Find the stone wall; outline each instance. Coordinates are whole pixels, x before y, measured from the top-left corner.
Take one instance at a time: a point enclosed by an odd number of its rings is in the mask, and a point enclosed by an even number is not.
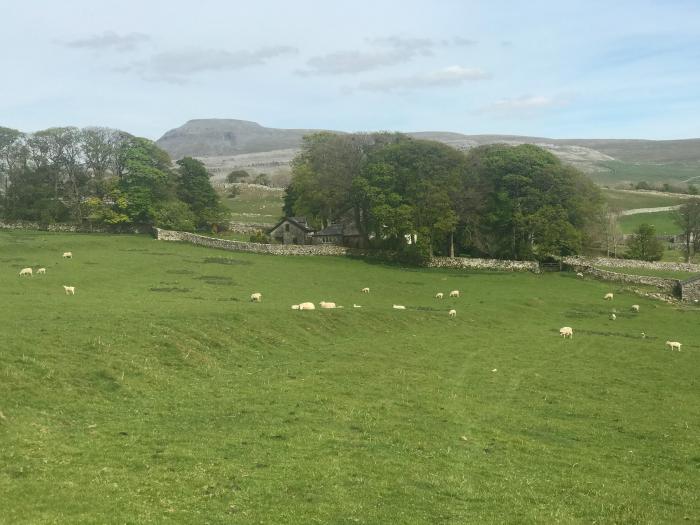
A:
[[[680,281],[675,279],[647,276],[634,275],[614,272],[590,267],[577,267],[576,270],[584,273],[601,280],[631,284],[637,284],[653,286],[671,295],[680,295]]]
[[[228,250],[275,255],[302,256],[316,255],[327,256],[341,256],[349,254],[348,248],[332,245],[303,245],[263,244],[228,240],[209,237],[186,232],[173,231],[154,228],[157,240],[172,241],[183,241],[198,245]]]
[[[40,231],[63,232],[92,233],[151,233],[152,227],[148,225],[123,225],[118,228],[112,227],[82,225],[67,223],[63,223],[41,224],[36,222],[24,221],[19,221],[8,223],[0,221],[0,229],[17,230],[29,230]]]
[[[351,256],[373,258],[389,261],[396,260],[396,254],[384,252],[354,249],[335,245],[323,244],[319,245],[263,244],[213,238],[186,232],[173,231],[154,228],[157,240],[189,242],[193,244],[232,251],[237,251],[275,255],[307,256],[311,255],[334,256]],[[528,261],[514,261],[490,259],[462,258],[434,257],[425,266],[435,268],[478,269],[509,271],[524,271],[539,272],[539,267],[536,262]]]
[[[539,266],[537,262],[531,261],[517,261],[509,260],[487,259],[457,257],[453,258],[445,257],[434,257],[427,263],[426,267],[439,268],[472,269],[478,269],[495,270],[516,272],[517,271],[527,271],[539,273]]]
[[[267,232],[271,225],[259,224],[245,223],[235,222],[231,222],[227,225],[229,230],[235,233],[246,234],[251,234],[255,233],[259,231]]]
[[[655,262],[635,260],[631,259],[622,259],[599,257],[590,257],[577,256],[573,257],[564,257],[563,262],[568,265],[579,271],[577,268],[585,268],[591,266],[603,266],[619,268],[643,268],[656,270],[677,271],[685,271],[689,272],[700,273],[700,265],[689,263]]]
[[[693,303],[700,303],[700,276],[686,281],[681,282],[680,286],[681,288],[681,298],[685,301]]]

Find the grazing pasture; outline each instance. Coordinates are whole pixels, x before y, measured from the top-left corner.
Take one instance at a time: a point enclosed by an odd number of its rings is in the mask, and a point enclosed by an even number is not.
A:
[[[661,211],[663,212],[644,213],[619,217],[618,223],[622,232],[626,234],[635,232],[641,224],[649,224],[654,226],[657,235],[675,235],[681,233],[681,229],[674,221],[675,211]]]
[[[607,203],[614,209],[622,210],[671,206],[682,204],[688,200],[676,195],[667,195],[657,192],[636,192],[620,190],[606,189],[602,189],[603,195]]]
[[[283,212],[282,208],[284,191],[279,188],[267,188],[255,185],[241,184],[237,186],[240,192],[236,197],[232,198],[223,196],[223,201],[227,207],[231,210],[230,216],[233,221],[245,223],[264,224],[274,225],[283,216]]]
[[[700,309],[653,302],[616,285],[554,273],[545,275],[412,269],[333,257],[278,257],[226,252],[133,236],[0,232],[0,523],[422,523],[692,523],[700,521],[700,485]],[[289,305],[326,300],[346,308],[293,311]],[[18,277],[22,267],[47,267],[42,279]],[[435,301],[436,290],[459,290],[461,296]],[[573,339],[558,335],[562,326],[573,327]],[[682,352],[669,350],[665,341],[682,342]],[[65,296],[63,283],[77,287],[76,296]],[[75,254],[71,261],[60,258],[67,248]],[[257,291],[265,298],[259,303],[249,299]],[[601,298],[609,291],[615,292],[612,303]],[[608,320],[612,307],[617,309],[617,321]]]

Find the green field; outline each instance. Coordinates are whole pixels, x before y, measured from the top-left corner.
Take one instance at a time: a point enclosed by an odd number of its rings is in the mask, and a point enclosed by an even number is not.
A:
[[[598,265],[596,268],[617,273],[646,276],[669,278],[672,279],[686,280],[697,276],[698,274],[692,272],[665,270],[660,270],[635,267],[626,267],[608,266]]]
[[[700,181],[700,165],[696,162],[638,163],[625,162],[616,160],[598,162],[597,165],[606,170],[589,174],[597,181],[603,183],[636,182],[645,181],[655,185],[667,182],[678,186],[683,181],[695,178],[692,182],[697,185]]]
[[[618,223],[622,232],[626,234],[633,233],[642,223],[650,224],[655,227],[657,235],[675,235],[682,231],[674,221],[675,211],[665,211],[663,212],[645,213],[632,215],[622,216],[618,219]]]
[[[697,523],[700,519],[699,308],[672,306],[633,295],[620,286],[561,274],[525,274],[409,269],[343,258],[279,257],[227,252],[133,236],[0,232],[0,494],[2,523],[211,523],[377,524],[382,523]],[[291,311],[292,303],[335,300],[344,310]],[[17,277],[24,266],[48,268],[45,276]],[[433,300],[436,291],[461,290],[460,299]],[[574,327],[574,339],[562,341],[557,329],[566,325]],[[663,348],[666,339],[683,342],[682,353]],[[255,305],[247,300],[256,290],[263,293],[263,302]],[[62,284],[76,286],[76,296],[64,296]],[[608,290],[616,293],[613,304],[601,300]],[[628,311],[633,302],[642,306],[639,315]],[[67,249],[75,255],[71,261],[59,257]],[[607,320],[612,308],[618,309],[618,320]],[[392,310],[391,304],[407,305],[407,311]],[[447,310],[455,307],[457,319],[448,319]]]
[[[669,195],[667,196],[653,193],[635,192],[607,189],[602,189],[603,195],[606,201],[612,208],[622,210],[670,206],[682,204],[687,200],[680,197]]]
[[[264,189],[254,186],[240,185],[240,194],[234,198],[225,197],[223,200],[226,205],[231,211],[231,220],[238,222],[257,224],[266,224],[273,225],[282,217],[283,213],[282,209],[283,203],[283,190],[277,189]]]

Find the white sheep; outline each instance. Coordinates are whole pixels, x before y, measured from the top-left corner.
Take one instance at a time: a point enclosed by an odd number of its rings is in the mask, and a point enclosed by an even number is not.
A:
[[[616,315],[615,313],[611,313],[610,316],[610,320],[616,320]]]
[[[45,274],[46,272],[46,268],[42,268],[44,267],[40,268],[36,271],[37,276],[39,274]]]
[[[451,309],[449,312],[449,317],[451,318],[455,318],[457,313],[455,309]]]
[[[368,293],[370,292],[370,288],[368,287],[366,287],[361,289],[361,293]]]
[[[362,306],[361,305],[353,304],[353,308],[362,308]]]
[[[568,337],[572,338],[573,336],[573,330],[571,327],[565,326],[567,327],[562,327],[559,332],[561,336],[565,337],[564,338]]]
[[[443,299],[444,295],[442,292],[440,292],[435,295],[436,300],[437,299]]]
[[[337,307],[335,302],[329,302],[321,301],[319,304],[322,309],[334,309]]]
[[[262,294],[260,292],[256,292],[251,294],[250,299],[251,302],[261,302],[262,298]]]
[[[32,268],[24,268],[19,272],[19,276],[21,277],[27,275],[31,277],[33,275],[33,271]]]
[[[75,295],[75,287],[73,286],[69,286],[63,285],[64,290],[67,296],[68,295]]]
[[[614,296],[613,293],[606,293],[604,297],[604,300],[612,300]]]
[[[679,342],[666,341],[665,345],[670,347],[671,350],[677,349],[680,353],[682,344]]]
[[[583,276],[585,275],[581,272],[577,272],[576,275],[576,277],[581,278],[585,277]]]
[[[635,304],[631,306],[631,310],[635,312],[639,312],[640,308],[640,306],[636,304]]]
[[[63,258],[72,258],[72,252],[64,252],[62,255]]]
[[[449,297],[460,297],[460,292],[458,290],[454,290],[450,292]]]
[[[315,310],[315,305],[311,302],[305,302],[299,304],[299,309],[302,310]]]
[[[394,304],[393,307],[393,309],[400,310],[406,310],[406,307],[403,305],[398,305]]]

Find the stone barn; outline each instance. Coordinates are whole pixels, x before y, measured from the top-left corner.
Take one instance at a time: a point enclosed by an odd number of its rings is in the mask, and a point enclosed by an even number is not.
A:
[[[287,244],[294,244],[303,245],[312,244],[314,229],[309,226],[305,217],[286,217],[273,227],[269,232],[271,238],[278,243]]]

